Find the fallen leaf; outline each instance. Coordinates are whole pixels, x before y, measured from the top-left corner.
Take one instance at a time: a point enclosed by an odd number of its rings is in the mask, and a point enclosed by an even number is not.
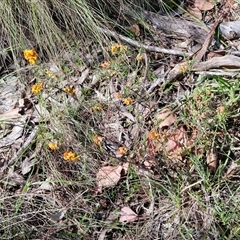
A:
[[[96,176],[96,179],[98,188],[98,192],[100,192],[102,191],[102,187],[108,187],[115,186],[119,181],[121,177],[121,172],[123,168],[122,166],[108,166],[100,168]]]
[[[14,120],[15,118],[15,120],[19,118],[21,115],[20,113],[19,115],[19,111],[20,109],[18,108],[14,108],[16,109],[11,109],[11,110],[4,112],[6,113],[0,114],[0,121],[4,121],[12,119]]]
[[[167,153],[168,157],[172,159],[176,159],[181,161],[182,159],[186,154],[186,149],[188,146],[188,138],[187,133],[183,126],[181,125],[179,125],[176,129],[172,130],[170,129],[166,131],[164,131],[161,135],[161,140],[156,146],[156,151],[164,151]]]
[[[132,222],[136,220],[138,216],[137,214],[128,207],[124,207],[121,209],[119,222]]]
[[[234,162],[232,162],[228,168],[226,173],[225,176],[225,177],[230,175],[234,174],[235,170],[239,169],[240,166],[236,163]]]
[[[160,128],[167,127],[168,127],[173,124],[176,120],[177,119],[175,114],[173,114],[171,110],[167,108],[166,108],[162,110],[158,113],[157,112],[156,119],[162,122],[159,125]]]
[[[187,141],[187,134],[183,126],[178,126],[171,134],[169,139],[166,145],[166,150],[168,151],[172,151],[178,146],[186,146]]]
[[[87,67],[87,69],[85,69],[82,73],[80,78],[78,79],[77,84],[83,84],[84,81],[88,78],[89,74],[89,70],[90,71]]]
[[[214,152],[210,150],[207,150],[206,153],[206,159],[208,167],[211,171],[215,172],[217,167],[217,154]]]
[[[127,163],[124,163],[122,167],[123,173],[123,175],[126,175],[128,171],[129,165],[128,161]]]
[[[64,209],[63,210],[50,214],[49,216],[51,220],[58,222],[62,220],[67,211],[68,210]]]
[[[134,24],[130,26],[129,25],[128,30],[134,34],[135,36],[139,37],[141,33],[139,26],[136,24]]]
[[[148,138],[147,141],[147,151],[149,156],[153,157],[155,156],[157,151],[155,141],[152,139]],[[162,146],[162,143],[161,144]]]
[[[206,1],[208,0],[195,0],[194,6],[198,8],[203,11],[207,11],[213,9],[214,7],[214,1],[212,0]]]
[[[102,230],[98,238],[98,240],[102,240],[106,239],[105,236],[106,238],[106,234],[109,230],[110,232],[110,229],[106,229]]]
[[[22,162],[21,167],[21,171],[23,175],[24,175],[31,171],[32,167],[35,165],[36,161],[34,158],[28,158],[26,157]]]
[[[187,7],[188,12],[197,18],[201,20],[202,18],[202,14],[199,8],[190,6]]]
[[[9,134],[5,137],[1,139],[0,140],[0,148],[8,146],[14,144],[18,138],[19,139],[22,136],[24,128],[25,128],[25,123],[27,118],[26,114],[25,116],[22,116],[19,120],[19,122],[16,122],[14,127],[12,129],[10,134]]]
[[[226,53],[226,51],[222,50],[218,50],[220,51],[210,51],[207,55],[207,60],[209,60],[213,58],[214,57],[220,57],[225,55]]]

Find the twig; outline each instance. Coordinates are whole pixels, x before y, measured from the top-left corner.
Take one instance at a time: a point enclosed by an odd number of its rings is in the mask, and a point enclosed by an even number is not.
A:
[[[198,75],[209,76],[220,76],[235,77],[240,77],[240,73],[236,71],[236,72],[219,71],[218,71],[198,71],[194,73]]]
[[[184,52],[176,50],[161,48],[155,46],[151,46],[143,44],[137,41],[131,39],[127,37],[120,34],[118,34],[114,32],[107,29],[104,29],[100,27],[97,27],[97,28],[100,32],[113,37],[117,39],[119,39],[133,46],[140,48],[142,48],[148,51],[161,53],[173,55],[182,56],[187,57],[192,55],[189,53]]]
[[[215,32],[215,30],[221,20],[221,18],[220,18],[218,19],[217,19],[213,26],[211,30],[208,34],[207,37],[204,42],[201,48],[198,52],[193,55],[193,56],[195,55],[196,56],[194,64],[194,66],[197,66],[198,64],[206,53],[206,52],[211,41],[212,37]]]
[[[156,87],[165,81],[165,77],[161,77],[159,78],[153,83],[151,85],[147,91],[148,94],[152,92]]]

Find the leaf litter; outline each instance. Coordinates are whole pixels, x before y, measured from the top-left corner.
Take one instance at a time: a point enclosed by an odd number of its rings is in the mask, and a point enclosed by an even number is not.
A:
[[[194,162],[189,160],[192,155],[201,156],[201,160],[213,173],[217,171],[221,160],[215,152],[220,148],[213,149],[211,140],[207,139],[208,143],[204,147],[199,144],[199,138],[208,134],[208,138],[212,138],[209,128],[204,128],[203,124],[199,126],[192,126],[190,122],[184,122],[181,115],[182,107],[176,93],[183,84],[187,85],[185,77],[192,77],[194,71],[208,70],[212,68],[238,67],[239,57],[227,56],[201,62],[188,72],[187,63],[182,64],[182,58],[172,60],[168,69],[168,75],[163,63],[153,66],[154,59],[148,51],[144,64],[140,64],[138,70],[135,65],[138,54],[131,52],[132,57],[122,58],[114,53],[113,64],[108,65],[106,69],[95,69],[88,65],[81,67],[71,64],[67,66],[74,74],[70,75],[54,64],[48,66],[57,78],[51,77],[42,94],[45,105],[40,107],[36,100],[38,96],[30,96],[29,89],[24,89],[32,104],[28,108],[23,100],[24,112],[22,117],[20,109],[15,107],[19,100],[23,97],[20,90],[15,93],[17,88],[4,88],[7,96],[12,96],[6,102],[7,104],[1,112],[2,119],[14,121],[14,126],[5,124],[8,129],[3,131],[2,147],[8,148],[3,154],[6,163],[10,164],[9,168],[3,166],[3,179],[10,182],[1,185],[2,189],[10,191],[11,196],[23,190],[32,195],[32,200],[36,201],[36,206],[32,205],[23,197],[23,206],[33,212],[39,207],[52,213],[47,215],[54,221],[62,222],[70,216],[83,225],[63,226],[64,230],[71,232],[76,227],[81,234],[87,231],[89,223],[84,226],[85,219],[94,219],[94,223],[91,229],[103,233],[97,236],[101,239],[117,230],[102,227],[102,223],[110,217],[111,213],[119,209],[119,219],[114,218],[110,221],[131,224],[149,215],[147,210],[150,205],[152,210],[150,214],[152,218],[151,227],[148,232],[141,232],[146,237],[170,239],[170,235],[178,238],[181,234],[176,230],[183,217],[185,223],[205,221],[204,228],[208,230],[206,216],[199,203],[190,201],[188,191],[195,187],[194,191],[200,196],[204,192],[202,182],[195,167]],[[149,183],[154,185],[154,181],[163,182],[164,190],[168,190],[169,179],[176,180],[176,176],[186,178],[188,186],[182,191],[181,202],[181,213],[176,213],[176,207],[168,196],[161,193],[154,199],[149,197]],[[153,86],[150,80],[150,70],[146,71],[148,59],[150,63],[149,69],[160,68],[159,72],[164,73],[170,81],[181,80],[183,83],[173,83],[169,89],[164,79],[151,90],[150,94],[146,94],[149,86]],[[76,206],[71,205],[72,212],[66,213],[66,207],[77,191],[86,193]],[[79,160],[72,162],[64,161],[62,155],[66,149],[77,154]],[[212,10],[212,5],[206,5],[206,1],[195,1],[194,6],[203,11]],[[51,140],[63,142],[55,152],[44,147]],[[76,90],[76,96],[67,95],[63,91],[66,85]],[[237,169],[237,164],[232,163],[227,169],[226,176],[230,178],[233,171]],[[54,231],[62,233],[59,229],[50,224],[46,216],[38,217],[48,226],[52,226]],[[93,107],[100,104],[104,107],[100,111],[94,111]],[[42,191],[43,197],[34,195],[35,191]],[[46,126],[42,133],[38,131],[41,124]],[[26,177],[32,181],[29,187],[26,183]],[[187,172],[186,176],[178,176],[180,172]],[[161,232],[157,225],[160,220],[162,225]],[[39,150],[36,146],[37,140],[41,142]],[[15,144],[19,140],[27,142],[28,144],[21,143]],[[135,28],[135,34],[139,35],[139,29]],[[72,114],[68,118],[66,108]],[[7,207],[6,215],[12,214]],[[198,230],[197,234],[203,236],[202,231]],[[128,69],[122,70],[127,62]],[[111,70],[115,60],[117,65]],[[55,120],[57,115],[61,121]],[[124,47],[118,48],[125,52]],[[38,130],[31,136],[34,129]],[[64,210],[55,211],[56,208]],[[159,188],[154,189],[159,193]],[[168,62],[167,57],[163,61]]]

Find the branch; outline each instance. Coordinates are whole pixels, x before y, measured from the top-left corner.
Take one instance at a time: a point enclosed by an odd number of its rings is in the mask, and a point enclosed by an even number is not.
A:
[[[135,47],[142,48],[148,51],[161,53],[174,55],[187,57],[192,55],[189,53],[188,53],[176,50],[161,48],[154,46],[145,45],[137,41],[131,39],[127,37],[120,34],[118,34],[114,32],[107,29],[102,29],[104,28],[97,27],[97,28],[100,32],[105,34],[109,36],[111,36],[117,39],[119,39]]]

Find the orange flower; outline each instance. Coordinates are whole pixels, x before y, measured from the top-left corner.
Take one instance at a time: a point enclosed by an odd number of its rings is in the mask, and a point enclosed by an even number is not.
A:
[[[133,99],[129,97],[127,98],[126,98],[123,100],[124,104],[129,105],[133,102]]]
[[[64,160],[75,161],[77,161],[79,158],[79,156],[74,153],[70,150],[66,150],[68,151],[64,152],[63,156]]]
[[[74,88],[67,85],[65,88],[65,92],[66,92],[70,94],[75,95],[76,93],[76,89],[74,89]]]
[[[117,152],[123,155],[127,153],[127,148],[123,146],[121,147],[119,147],[117,151],[119,151]]]
[[[106,60],[101,64],[101,68],[104,69],[109,69],[111,65],[110,61],[106,61]]]
[[[96,135],[93,137],[93,141],[96,145],[100,146],[103,140],[103,137]]]
[[[35,64],[36,60],[37,60],[38,56],[37,52],[33,49],[27,49],[23,51],[24,57],[30,64]]]
[[[160,135],[157,131],[153,130],[151,130],[148,134],[148,138],[151,140],[160,140]]]
[[[31,90],[32,92],[32,93],[36,94],[40,92],[43,88],[43,84],[44,83],[40,82],[38,83],[37,83],[33,85]]]
[[[186,66],[182,65],[181,65],[179,69],[180,74],[181,73],[185,72],[186,68]]]
[[[127,50],[127,47],[123,45],[119,44],[115,43],[117,44],[112,45],[111,47],[111,51],[112,55],[116,55],[122,52]]]
[[[48,147],[52,150],[53,150],[53,151],[57,149],[58,147],[57,143],[53,142],[49,142],[51,143],[48,143]]]
[[[94,112],[97,111],[102,111],[103,110],[103,106],[100,104],[97,105],[92,108]]]

